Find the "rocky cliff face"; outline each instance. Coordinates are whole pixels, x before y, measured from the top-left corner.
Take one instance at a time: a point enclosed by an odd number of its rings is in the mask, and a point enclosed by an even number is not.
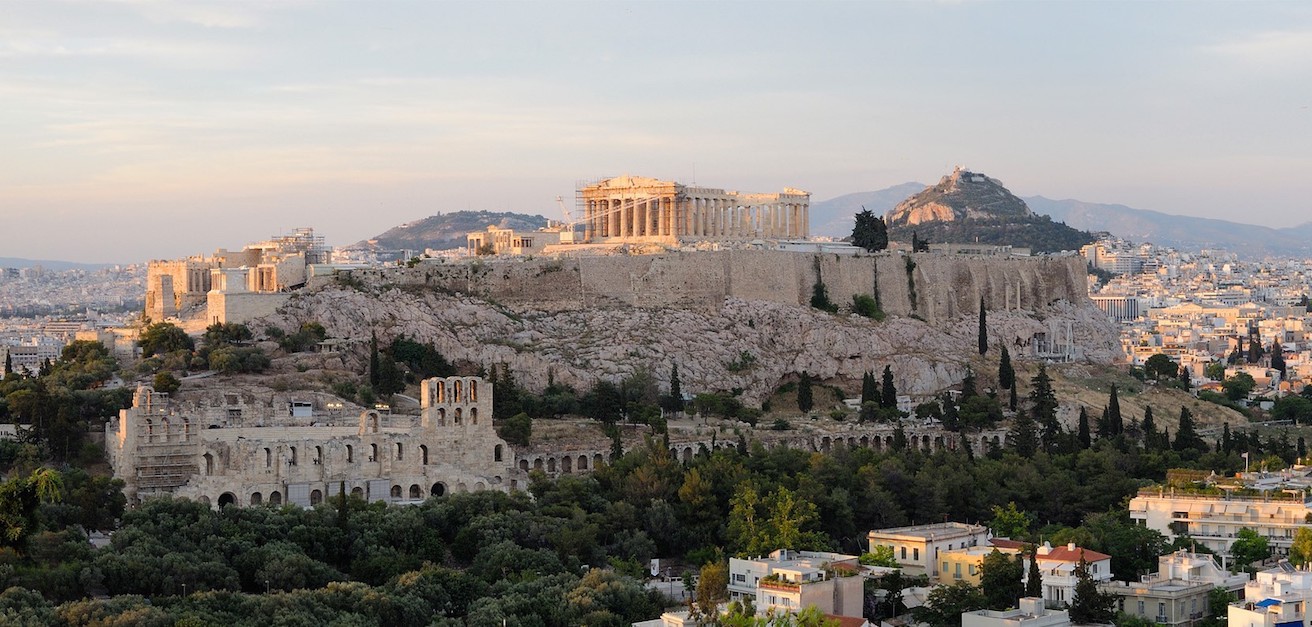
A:
[[[887,222],[890,227],[915,225],[927,222],[947,222],[971,219],[1026,218],[1033,215],[1025,202],[1005,188],[1000,181],[981,174],[958,168],[935,184],[899,203],[888,215]]]
[[[959,382],[975,351],[978,299],[985,299],[992,342],[1005,342],[1018,360],[1031,353],[1036,332],[1064,336],[1068,330],[1082,360],[1107,363],[1120,353],[1115,329],[1083,294],[1083,267],[1059,259],[987,260],[918,255],[910,265],[904,256],[888,255],[855,259],[784,253],[734,258],[700,253],[677,259],[659,256],[516,262],[445,268],[450,276],[419,267],[376,276],[367,273],[344,284],[329,284],[299,295],[267,322],[287,329],[315,319],[334,337],[363,340],[346,365],[364,372],[366,341],[373,329],[384,342],[400,334],[434,344],[450,361],[508,365],[522,384],[541,389],[549,376],[584,390],[598,379],[618,379],[647,367],[662,382],[677,362],[686,391],[697,392],[743,390],[747,402],[763,400],[782,379],[804,370],[823,379],[858,380],[863,372],[891,365],[901,393],[929,395]],[[851,293],[877,293],[890,317],[882,323],[851,315],[825,313],[804,305],[817,275],[826,283],[835,302],[850,302]]]

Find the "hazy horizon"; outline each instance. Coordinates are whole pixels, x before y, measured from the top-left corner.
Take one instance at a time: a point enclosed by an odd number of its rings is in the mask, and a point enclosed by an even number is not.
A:
[[[0,221],[7,235],[0,256],[92,262],[126,262],[210,252],[311,225],[339,246],[436,213],[468,209],[558,215],[556,196],[572,201],[575,181],[631,173],[746,191],[809,190],[814,201],[916,181],[933,182],[959,163],[1001,179],[1018,195],[1066,198],[1277,227],[1308,222],[1312,131],[1312,5],[1293,3],[675,3],[557,3],[305,2],[201,4],[130,0],[92,3],[31,2],[0,4]]]

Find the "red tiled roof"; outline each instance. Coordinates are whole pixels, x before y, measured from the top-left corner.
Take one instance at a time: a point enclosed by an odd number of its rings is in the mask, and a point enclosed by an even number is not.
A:
[[[859,617],[852,617],[831,615],[825,614],[825,618],[829,620],[838,622],[839,627],[862,627],[867,624],[866,619]]]
[[[1057,547],[1053,547],[1047,555],[1039,554],[1039,559],[1076,563],[1081,559],[1081,553],[1086,561],[1091,562],[1109,560],[1111,556],[1109,555],[1076,546],[1073,550],[1064,545]]]
[[[1028,547],[1031,543],[1004,538],[993,538],[989,540],[991,545],[1001,549],[1011,549],[1022,550]]]

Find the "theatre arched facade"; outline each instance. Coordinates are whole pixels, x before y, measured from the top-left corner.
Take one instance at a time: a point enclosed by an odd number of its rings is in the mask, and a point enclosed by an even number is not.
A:
[[[493,386],[479,377],[432,378],[421,382],[421,415],[391,415],[369,409],[357,417],[273,411],[265,405],[236,402],[185,407],[145,386],[137,388],[132,405],[106,426],[106,450],[116,477],[126,481],[125,492],[131,502],[152,496],[173,495],[200,500],[213,505],[279,503],[313,506],[343,490],[372,501],[407,502],[449,493],[518,489],[527,476],[517,470],[512,448],[497,436],[492,424]]]
[[[683,239],[801,239],[809,236],[809,192],[787,187],[780,193],[747,193],[707,187],[688,186],[677,182],[642,177],[622,176],[605,179],[579,188],[579,202],[583,207],[586,241],[598,243],[631,241],[636,242],[673,243]]]

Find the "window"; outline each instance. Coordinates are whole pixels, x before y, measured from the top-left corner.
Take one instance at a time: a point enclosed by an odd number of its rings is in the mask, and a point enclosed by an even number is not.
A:
[[[347,463],[353,463],[353,445],[346,445],[346,459]]]
[[[974,564],[970,564],[968,570],[970,576],[975,576],[978,571],[978,567]]]
[[[370,455],[368,461],[373,462],[378,461],[378,455],[377,444],[370,444]]]
[[[494,461],[498,462],[502,461],[503,454],[502,449],[502,445],[499,444],[494,447]],[[580,456],[580,469],[586,469],[586,457]]]
[[[322,465],[323,455],[323,451],[321,446],[315,446],[315,457],[312,464],[318,465]]]
[[[900,546],[901,552],[901,559],[905,560],[907,557],[907,550],[905,546],[901,547]]]
[[[288,463],[291,467],[297,465],[297,452],[296,447],[289,447],[290,457]]]
[[[403,458],[403,443],[396,443],[396,460],[401,461]]]
[[[947,562],[942,562],[942,569],[941,567],[942,572],[948,572],[949,568],[949,563]]]
[[[1138,611],[1138,615],[1142,616],[1145,615],[1145,603],[1143,600],[1139,600],[1137,604]]]
[[[953,575],[954,579],[961,579],[962,575],[961,564],[956,562]]]
[[[265,464],[266,468],[271,467],[272,463],[271,448],[264,448],[265,460]]]
[[[919,561],[920,559],[920,553],[919,548],[914,548],[913,551],[913,561]]]

